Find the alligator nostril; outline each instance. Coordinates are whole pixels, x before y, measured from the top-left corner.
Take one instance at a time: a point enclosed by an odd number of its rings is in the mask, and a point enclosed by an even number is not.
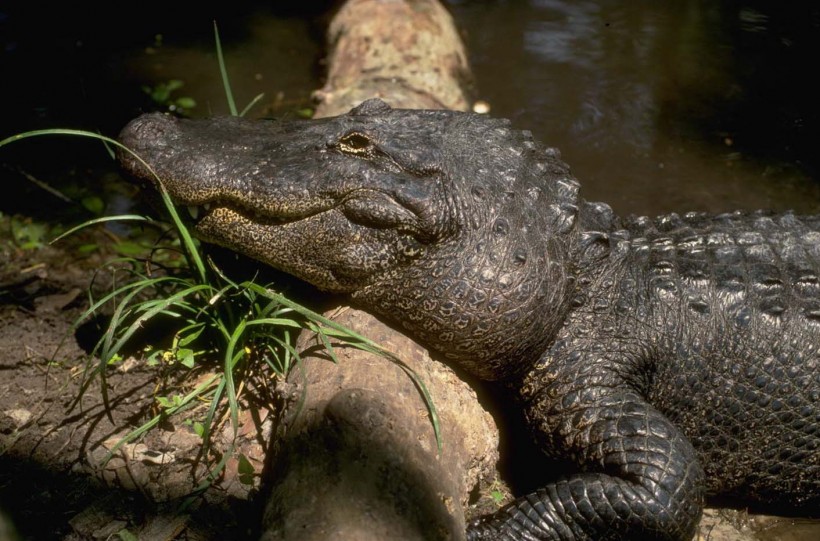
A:
[[[153,162],[153,158],[158,154],[164,154],[168,149],[179,137],[179,120],[171,116],[160,113],[151,113],[140,116],[128,123],[119,134],[118,140],[128,151],[119,148],[115,151],[122,167],[127,171],[138,176],[142,173],[144,167],[142,160]]]
[[[178,130],[178,126],[179,120],[172,116],[160,113],[150,113],[139,117],[131,121],[120,133],[119,140],[126,146],[133,149],[143,147],[162,144],[175,135]]]

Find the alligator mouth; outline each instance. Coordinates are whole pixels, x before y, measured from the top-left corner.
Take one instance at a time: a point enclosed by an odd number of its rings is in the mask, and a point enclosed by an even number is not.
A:
[[[399,203],[390,195],[378,190],[362,189],[354,189],[344,195],[322,203],[316,203],[297,209],[284,207],[276,211],[264,208],[256,208],[232,198],[215,198],[205,202],[193,204],[177,201],[177,208],[185,210],[179,215],[195,226],[201,223],[218,211],[227,212],[259,225],[270,226],[280,226],[305,220],[334,210],[346,214],[346,207],[361,201],[378,201],[381,210],[389,210],[396,221],[391,224],[369,224],[376,227],[392,226],[402,229],[412,229],[415,233],[416,228],[409,225],[416,223],[417,218],[413,212]]]
[[[215,200],[210,202],[194,205],[178,205],[177,210],[184,209],[179,215],[188,223],[195,227],[218,211],[227,212],[233,215],[239,216],[248,221],[261,225],[277,226],[300,221],[334,209],[337,205],[313,209],[309,212],[299,213],[291,213],[276,215],[255,210],[231,202]]]
[[[185,207],[187,211],[189,218],[195,223],[199,221],[200,217],[204,217],[211,209],[212,205],[210,203],[206,203],[202,205],[190,205]]]

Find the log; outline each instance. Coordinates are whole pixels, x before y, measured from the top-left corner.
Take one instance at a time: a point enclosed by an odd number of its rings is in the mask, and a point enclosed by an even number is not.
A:
[[[375,540],[464,540],[464,511],[471,491],[481,480],[493,478],[498,457],[498,432],[492,418],[480,405],[473,390],[447,366],[432,358],[425,348],[366,313],[346,307],[331,315],[334,320],[364,335],[396,354],[426,385],[439,416],[442,436],[439,452],[427,405],[415,384],[403,369],[385,358],[348,347],[336,348],[339,363],[333,365],[311,337],[302,337],[303,365],[291,375],[286,387],[288,400],[279,432],[273,443],[272,489],[263,520],[263,541],[340,539]],[[328,29],[329,59],[327,84],[315,95],[320,102],[316,116],[340,115],[367,98],[380,97],[395,107],[467,109],[470,76],[465,51],[449,13],[435,0],[349,0],[335,16]]]
[[[465,47],[448,12],[437,0],[348,0],[332,19],[327,32],[328,54],[327,61],[328,71],[326,84],[313,95],[320,103],[316,110],[316,117],[339,115],[368,98],[379,97],[398,108],[468,110],[470,102],[469,93],[473,84]]]
[[[347,347],[335,348],[338,364],[330,363],[319,347],[304,357],[302,368],[294,371],[287,389],[288,405],[283,426],[285,435],[276,439],[274,478],[277,482],[268,501],[264,522],[265,540],[382,539],[464,539],[464,508],[471,489],[481,478],[492,475],[497,459],[498,435],[491,417],[480,407],[472,390],[442,363],[432,360],[426,349],[366,313],[346,307],[333,314],[334,320],[367,336],[399,356],[426,384],[440,417],[442,447],[439,451],[426,404],[407,373],[389,360]]]

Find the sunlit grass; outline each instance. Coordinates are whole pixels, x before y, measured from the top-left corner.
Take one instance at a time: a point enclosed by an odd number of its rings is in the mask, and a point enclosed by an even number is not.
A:
[[[238,428],[240,382],[251,371],[265,365],[282,379],[301,360],[294,341],[299,331],[306,329],[316,333],[331,358],[335,360],[332,340],[386,357],[399,364],[414,381],[426,399],[438,439],[438,421],[432,402],[422,381],[398,359],[370,340],[281,295],[270,288],[251,281],[234,282],[202,254],[199,245],[181,219],[159,178],[154,179],[172,225],[173,239],[164,250],[179,250],[184,261],[174,269],[155,265],[150,273],[151,262],[131,257],[117,258],[107,265],[117,269],[111,290],[98,298],[90,296],[90,304],[74,325],[74,329],[97,314],[110,311],[107,324],[95,346],[85,368],[77,403],[93,383],[97,381],[105,405],[109,405],[107,371],[122,360],[136,333],[159,317],[175,321],[173,340],[167,349],[150,349],[145,362],[174,363],[192,371],[204,362],[218,361],[222,368],[184,394],[156,397],[160,412],[124,437],[109,453],[113,455],[121,446],[138,438],[167,418],[185,411],[204,401],[210,404],[203,420],[194,425],[207,446],[221,407],[227,406],[234,436]],[[149,165],[117,141],[98,134],[76,130],[54,129],[28,132],[0,141],[0,148],[18,140],[47,135],[65,135],[94,138],[133,154],[149,171]],[[83,228],[115,220],[158,224],[154,219],[139,215],[122,215],[93,219],[69,230],[55,240],[59,240]]]

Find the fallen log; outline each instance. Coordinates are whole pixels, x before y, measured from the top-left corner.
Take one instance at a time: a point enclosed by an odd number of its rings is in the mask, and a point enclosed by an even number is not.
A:
[[[466,51],[450,15],[437,0],[348,0],[332,19],[327,32],[328,53],[327,60],[328,71],[325,85],[314,93],[319,105],[316,110],[316,117],[340,115],[368,98],[379,97],[398,108],[468,110],[470,102],[468,95],[473,83]]]
[[[498,432],[491,417],[481,407],[473,390],[444,364],[432,359],[425,348],[366,313],[346,307],[332,315],[333,319],[374,340],[400,358],[426,385],[440,419],[441,450],[437,445],[427,404],[406,371],[387,359],[352,348],[337,348],[338,364],[329,363],[325,354],[306,337],[299,343],[306,351],[303,364],[290,378],[283,424],[271,451],[276,457],[272,475],[274,486],[265,511],[264,541],[346,539],[367,540],[464,539],[464,511],[470,492],[481,479],[492,477],[498,456]],[[469,74],[465,51],[449,13],[436,0],[349,0],[335,16],[328,29],[328,83],[315,95],[320,102],[316,116],[340,115],[367,98],[380,97],[395,107],[468,109]]]

